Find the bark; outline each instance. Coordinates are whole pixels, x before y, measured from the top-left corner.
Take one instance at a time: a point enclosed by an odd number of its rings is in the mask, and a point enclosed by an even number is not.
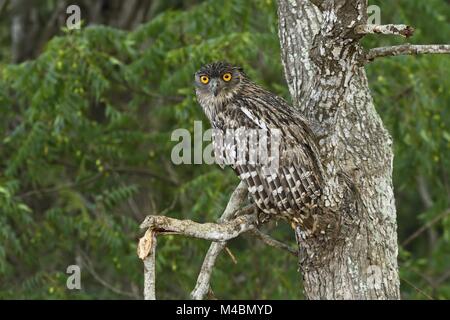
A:
[[[303,276],[306,297],[310,299],[400,299],[397,258],[398,252],[396,214],[392,181],[392,140],[375,109],[369,88],[364,67],[365,55],[359,42],[362,35],[354,31],[355,26],[365,24],[367,20],[367,3],[363,0],[312,1],[304,0],[278,0],[279,32],[284,67],[287,81],[295,106],[314,123],[319,123],[320,127],[316,132],[320,138],[320,151],[327,177],[327,182],[319,214],[315,217],[319,226],[319,233],[308,238],[298,230],[300,253],[300,269]]]

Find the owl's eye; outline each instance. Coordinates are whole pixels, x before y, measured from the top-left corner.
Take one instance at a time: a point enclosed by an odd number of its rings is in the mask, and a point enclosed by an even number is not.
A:
[[[204,75],[200,77],[200,81],[204,84],[208,84],[209,80],[209,77],[205,75]]]
[[[223,79],[223,80],[227,82],[231,80],[232,76],[231,73],[225,73],[225,75],[224,73],[222,77]]]

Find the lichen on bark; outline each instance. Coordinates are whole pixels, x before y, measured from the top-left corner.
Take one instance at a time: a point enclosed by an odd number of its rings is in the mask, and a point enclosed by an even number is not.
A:
[[[367,22],[367,1],[321,1],[320,10],[309,1],[303,0],[290,1],[279,0],[279,34],[286,77],[295,106],[313,122],[320,124],[321,134],[319,142],[322,160],[328,177],[320,212],[316,218],[323,227],[323,232],[313,237],[304,239],[300,244],[301,254],[300,267],[304,280],[305,295],[311,299],[400,299],[397,253],[396,215],[392,179],[392,140],[375,109],[363,65],[364,55],[359,41],[361,36],[354,32],[354,26]]]

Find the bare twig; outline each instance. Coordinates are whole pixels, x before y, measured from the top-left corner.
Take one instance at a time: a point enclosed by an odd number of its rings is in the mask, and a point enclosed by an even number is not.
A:
[[[431,54],[450,54],[450,45],[416,45],[406,44],[396,46],[375,48],[371,49],[366,56],[366,60],[370,62],[377,58],[383,57],[403,55]]]
[[[264,243],[268,245],[279,249],[284,250],[291,254],[295,256],[298,256],[298,251],[295,249],[290,247],[290,246],[275,239],[255,228],[251,232],[252,236],[253,235],[264,242]]]
[[[406,279],[402,277],[400,277],[400,279],[413,288],[419,293],[426,297],[426,298],[430,300],[434,300],[433,297],[432,297],[422,290]]]
[[[446,280],[450,278],[450,269],[446,271],[436,280],[436,284],[439,285],[445,282]]]
[[[225,250],[232,260],[234,264],[237,264],[237,260],[233,253],[231,251],[228,247],[225,247]]]
[[[450,209],[448,209],[442,213],[434,218],[430,221],[421,227],[412,234],[405,240],[402,243],[403,248],[419,236],[425,231],[435,224],[449,215],[450,215]]]
[[[139,299],[139,296],[131,292],[124,291],[112,285],[102,278],[95,270],[88,256],[84,251],[80,250],[81,255],[83,263],[84,266],[87,270],[97,282],[98,282],[103,286],[113,292],[119,295],[130,297],[135,299]]]
[[[355,33],[363,35],[370,34],[398,35],[405,37],[411,37],[414,33],[415,29],[410,26],[401,24],[398,25],[394,24],[381,25],[371,24],[365,24],[363,25],[359,25],[355,27]]]

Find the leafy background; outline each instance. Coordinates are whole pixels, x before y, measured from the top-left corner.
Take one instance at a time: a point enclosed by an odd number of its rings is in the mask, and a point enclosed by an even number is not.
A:
[[[131,1],[138,8],[126,20],[119,0],[75,1],[82,9],[83,27],[79,30],[65,30],[65,1],[38,0],[34,5],[20,1],[0,1],[0,299],[142,299],[143,267],[136,255],[137,240],[141,235],[138,225],[148,213],[157,213],[200,221],[214,221],[219,217],[237,180],[230,171],[207,165],[174,165],[170,159],[172,149],[177,143],[170,140],[173,129],[185,128],[192,132],[195,120],[205,120],[194,98],[192,76],[202,63],[217,60],[227,60],[243,66],[251,78],[271,90],[289,99],[281,65],[277,32],[276,0],[142,1],[144,8]],[[450,250],[449,185],[450,151],[449,80],[450,61],[447,56],[429,56],[385,58],[366,66],[377,109],[395,140],[394,178],[400,250],[401,293],[404,299],[450,299]],[[220,256],[211,282],[215,297],[225,299],[303,299],[300,276],[296,270],[296,259],[288,254],[266,246],[253,238],[245,236],[228,244],[238,264],[226,253]],[[157,263],[157,294],[160,299],[188,298],[209,243],[203,241],[171,236],[159,237]],[[411,43],[448,43],[450,8],[448,1],[437,0],[370,1],[380,6],[382,23],[407,23],[417,28]],[[82,267],[82,290],[68,290],[66,268],[74,263]],[[363,41],[366,48],[404,43],[404,39],[371,35]],[[280,224],[268,226],[266,232],[287,243],[295,243],[288,226]],[[15,27],[21,20],[26,28],[20,38]]]

